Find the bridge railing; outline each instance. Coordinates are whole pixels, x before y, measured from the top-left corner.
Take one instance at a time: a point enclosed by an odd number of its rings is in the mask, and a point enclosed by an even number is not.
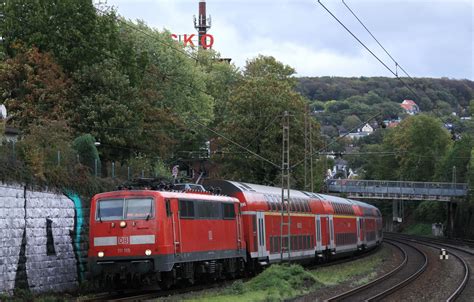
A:
[[[468,186],[464,183],[423,182],[401,181],[388,181],[366,180],[338,179],[331,179],[327,181],[328,190],[332,192],[349,193],[371,193],[375,194],[424,195],[451,196],[451,197],[466,196],[468,192]]]

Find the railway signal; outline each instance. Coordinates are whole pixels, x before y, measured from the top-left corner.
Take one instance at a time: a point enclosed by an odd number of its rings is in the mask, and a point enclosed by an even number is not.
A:
[[[448,251],[445,249],[441,249],[440,252],[440,260],[447,260],[449,258]]]

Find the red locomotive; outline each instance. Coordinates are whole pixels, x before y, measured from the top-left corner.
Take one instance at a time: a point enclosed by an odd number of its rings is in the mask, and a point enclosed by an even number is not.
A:
[[[206,181],[206,186],[218,187],[226,196],[217,196],[203,190],[190,191],[188,187],[182,192],[155,190],[123,190],[98,194],[91,200],[89,260],[92,278],[114,284],[140,284],[145,279],[157,279],[162,287],[169,287],[180,279],[192,283],[203,275],[212,278],[232,277],[247,270],[255,270],[260,266],[290,258],[294,260],[323,260],[346,253],[353,253],[378,245],[382,239],[382,219],[379,209],[365,203],[332,196],[293,190],[290,193],[290,206],[291,222],[287,224],[287,215],[283,217],[283,230],[281,213],[282,209],[280,188],[228,181]]]

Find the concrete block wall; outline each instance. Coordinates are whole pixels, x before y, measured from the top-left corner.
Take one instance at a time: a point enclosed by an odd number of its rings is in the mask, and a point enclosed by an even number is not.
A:
[[[87,212],[82,207],[82,202],[77,195],[71,194],[71,198],[59,193],[33,191],[19,185],[6,185],[0,183],[0,293],[12,293],[15,288],[29,289],[33,292],[58,292],[76,289],[79,282],[85,279],[87,250]]]

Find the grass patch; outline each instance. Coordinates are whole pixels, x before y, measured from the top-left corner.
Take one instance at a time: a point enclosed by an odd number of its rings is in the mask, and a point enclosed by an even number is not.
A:
[[[326,286],[333,286],[348,281],[357,277],[361,277],[353,281],[353,285],[361,285],[368,282],[376,276],[375,270],[382,265],[384,261],[390,257],[388,249],[382,247],[382,250],[374,255],[369,257],[335,266],[330,266],[317,269],[311,272],[317,281]]]
[[[240,280],[235,281],[232,285],[225,288],[208,290],[201,292],[192,293],[159,299],[158,301],[209,301],[213,302],[228,301],[281,301],[310,293],[327,286],[331,286],[345,282],[352,282],[351,285],[355,287],[366,283],[373,279],[377,276],[377,270],[385,261],[391,257],[390,249],[383,248],[375,254],[365,258],[342,264],[320,268],[310,271],[305,270],[299,265],[272,265],[263,272],[247,282]]]
[[[432,236],[432,228],[431,224],[423,223],[417,223],[419,224],[410,225],[405,228],[402,233],[408,234],[411,235],[428,236]]]
[[[279,301],[308,293],[320,287],[321,285],[312,274],[299,265],[294,264],[292,265],[273,265],[257,276],[247,282],[243,282],[240,280],[234,282],[231,286],[214,293],[205,293],[201,296],[193,297],[191,301]]]

